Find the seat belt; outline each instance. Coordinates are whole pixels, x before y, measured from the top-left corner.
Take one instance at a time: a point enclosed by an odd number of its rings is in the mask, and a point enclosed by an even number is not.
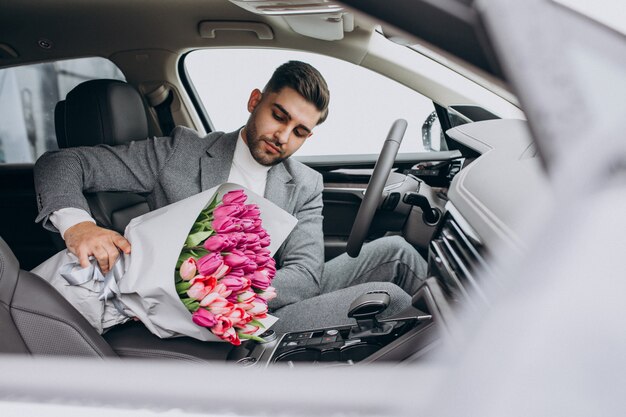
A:
[[[162,84],[154,90],[146,94],[146,96],[149,102],[150,106],[154,108],[156,112],[158,120],[163,136],[169,136],[175,126],[171,109],[171,105],[174,99],[174,95],[170,88]]]

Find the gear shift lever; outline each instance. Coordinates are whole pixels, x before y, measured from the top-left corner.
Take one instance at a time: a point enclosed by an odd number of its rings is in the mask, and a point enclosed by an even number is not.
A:
[[[384,291],[370,291],[357,298],[350,306],[348,313],[348,317],[356,319],[358,325],[352,328],[349,337],[353,338],[373,336],[388,334],[392,331],[393,327],[392,323],[379,323],[375,316],[383,312],[388,306],[390,302],[390,297],[388,293]]]

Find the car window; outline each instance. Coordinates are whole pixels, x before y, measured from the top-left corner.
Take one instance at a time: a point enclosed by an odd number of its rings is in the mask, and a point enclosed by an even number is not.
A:
[[[64,99],[67,93],[77,85],[86,80],[103,78],[125,80],[120,70],[108,59],[92,57],[1,69],[0,74],[0,163],[32,163],[45,151],[57,149],[54,121],[54,109],[58,101]]]
[[[326,79],[331,93],[331,101],[327,120],[315,128],[313,136],[309,138],[298,152],[299,156],[337,155],[379,153],[393,120],[405,118],[409,126],[399,152],[412,152],[425,151],[422,142],[422,125],[434,110],[433,102],[426,97],[388,78],[369,70],[341,60],[317,54],[286,50],[256,49],[205,49],[191,52],[184,61],[187,74],[209,117],[213,128],[222,131],[233,131],[243,126],[249,116],[246,105],[251,91],[255,88],[262,89],[276,67],[289,60],[299,60],[309,63],[318,69]],[[438,120],[433,125],[433,137],[438,138],[440,130]]]

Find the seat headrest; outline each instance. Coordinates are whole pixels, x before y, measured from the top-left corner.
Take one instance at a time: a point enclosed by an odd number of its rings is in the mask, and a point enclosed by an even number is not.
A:
[[[55,124],[58,144],[59,148],[64,148],[80,146],[90,146],[100,144],[115,145],[127,143],[133,140],[144,139],[148,137],[148,125],[145,108],[140,95],[130,84],[117,80],[103,80],[86,81],[77,86],[67,94],[66,100],[59,102],[55,109]]]

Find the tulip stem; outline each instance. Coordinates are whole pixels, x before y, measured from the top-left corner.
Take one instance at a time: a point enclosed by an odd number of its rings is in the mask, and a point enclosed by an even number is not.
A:
[[[241,338],[239,339],[244,339],[253,340],[260,343],[265,343],[265,341],[263,338],[253,335],[241,333],[240,333],[237,335]]]

